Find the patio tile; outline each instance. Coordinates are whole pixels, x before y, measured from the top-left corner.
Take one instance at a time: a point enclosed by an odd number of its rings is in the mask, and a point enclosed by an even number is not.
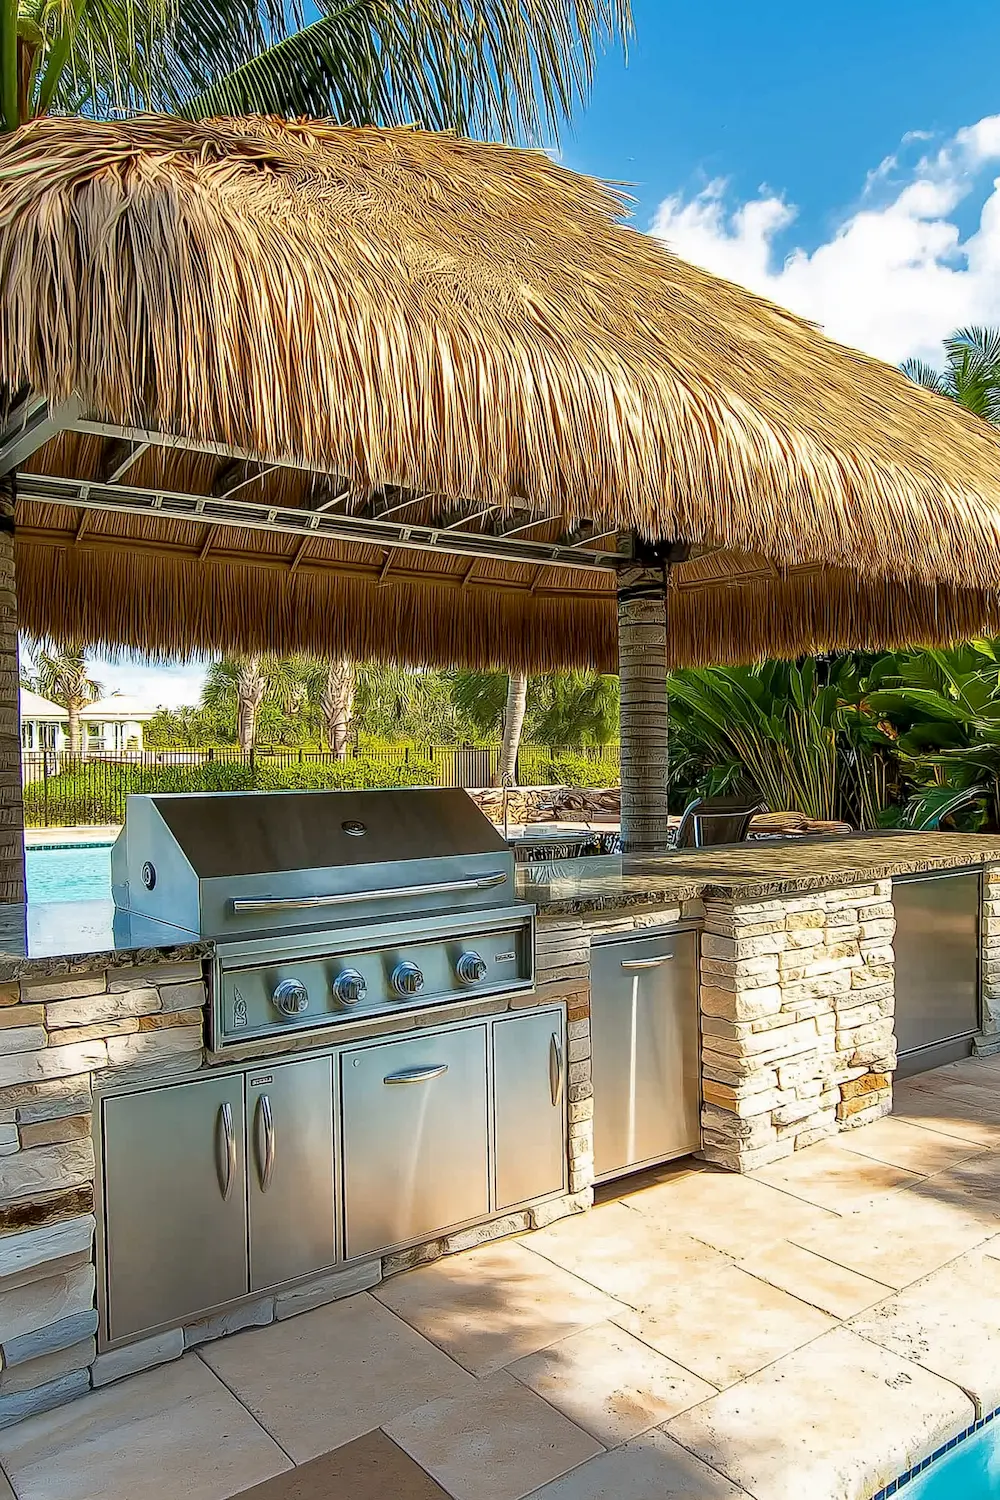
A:
[[[535,1233],[525,1242],[531,1249],[634,1308],[654,1302],[662,1289],[682,1281],[692,1289],[707,1276],[732,1264],[730,1258],[686,1233],[666,1229],[661,1220],[638,1212],[622,1203],[613,1202]]]
[[[965,1255],[852,1320],[851,1327],[862,1336],[962,1386],[987,1412],[1000,1404],[1000,1263],[986,1247]]]
[[[985,1147],[1000,1147],[1000,1109],[996,1107],[989,1111],[981,1101],[973,1105],[967,1097],[956,1098],[953,1092],[935,1091],[913,1087],[913,1079],[895,1086],[892,1118],[897,1119]]]
[[[672,1231],[682,1232],[738,1259],[790,1234],[818,1228],[835,1217],[828,1211],[747,1176],[706,1167],[685,1169],[622,1200],[625,1204]]]
[[[714,1394],[716,1389],[613,1324],[601,1324],[583,1331],[509,1366],[510,1372],[607,1447],[617,1446]]]
[[[178,1500],[221,1500],[291,1467],[284,1453],[195,1354],[111,1385],[56,1410],[28,1419],[0,1434],[0,1457],[20,1500]]]
[[[769,1184],[806,1201],[839,1213],[850,1213],[880,1196],[919,1181],[919,1174],[847,1152],[827,1141],[801,1151],[753,1174],[753,1180]]]
[[[611,1452],[592,1459],[577,1469],[534,1492],[527,1500],[751,1500],[744,1491],[710,1468],[662,1432],[652,1431]]]
[[[319,1456],[239,1495],[235,1500],[391,1500],[449,1500],[447,1493],[382,1431],[376,1429],[330,1452]]]
[[[874,1206],[844,1217],[821,1232],[811,1232],[794,1240],[796,1244],[896,1290],[932,1272],[984,1241],[996,1229],[962,1207],[933,1196],[930,1180],[919,1188],[886,1195]]]
[[[970,1422],[975,1408],[957,1387],[849,1331],[840,1327],[669,1422],[666,1432],[760,1500],[865,1500],[869,1496]]]
[[[274,1325],[238,1334],[202,1348],[201,1355],[297,1463],[339,1446],[398,1415],[441,1396],[457,1395],[475,1384],[469,1374],[365,1292]]]
[[[890,1295],[891,1288],[788,1241],[778,1241],[740,1261],[743,1270],[838,1319],[846,1319]]]
[[[993,1151],[982,1151],[953,1167],[928,1178],[912,1191],[921,1197],[946,1205],[951,1205],[982,1223],[987,1232],[994,1233],[1000,1228],[1000,1153]]]
[[[602,1451],[600,1444],[508,1373],[500,1370],[459,1396],[437,1400],[385,1424],[385,1431],[456,1500],[516,1500]]]
[[[384,1281],[373,1295],[473,1374],[484,1375],[594,1323],[613,1317],[620,1305],[600,1291],[533,1252],[521,1241],[483,1246]]]
[[[822,1312],[734,1266],[727,1266],[694,1287],[683,1277],[662,1288],[655,1305],[639,1311],[626,1311],[615,1320],[632,1334],[718,1388],[730,1385],[834,1327],[832,1320]]]
[[[929,1175],[945,1170],[985,1149],[980,1145],[946,1136],[932,1130],[889,1116],[859,1129],[845,1132],[837,1137],[835,1144],[840,1149],[914,1172]]]

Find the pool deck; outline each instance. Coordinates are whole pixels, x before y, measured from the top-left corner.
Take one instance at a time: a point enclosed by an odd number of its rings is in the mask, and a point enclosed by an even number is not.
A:
[[[251,1489],[253,1500],[783,1500],[864,1500],[1000,1403],[1000,1058],[960,1062],[897,1085],[894,1116],[802,1151],[747,1178],[688,1162],[622,1183],[592,1212],[421,1267],[346,1299],[263,1328],[243,1331],[0,1432],[0,1461],[18,1500],[223,1500]]]

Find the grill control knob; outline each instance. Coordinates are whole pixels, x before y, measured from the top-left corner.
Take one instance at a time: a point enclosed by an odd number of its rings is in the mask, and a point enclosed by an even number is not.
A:
[[[407,997],[417,994],[423,988],[424,980],[423,973],[416,964],[408,961],[398,963],[392,972],[391,979],[393,987],[397,994],[403,997]]]
[[[290,1017],[298,1016],[306,1011],[309,1005],[309,996],[306,986],[298,980],[289,979],[279,982],[272,995],[272,1004],[284,1015]]]
[[[343,1007],[352,1007],[364,999],[367,993],[367,982],[362,974],[355,969],[349,968],[340,972],[335,979],[332,986],[332,993],[336,1002]]]
[[[471,985],[479,983],[485,978],[487,971],[487,965],[484,959],[477,953],[473,951],[467,951],[461,955],[457,962],[456,971],[459,978],[463,983]]]

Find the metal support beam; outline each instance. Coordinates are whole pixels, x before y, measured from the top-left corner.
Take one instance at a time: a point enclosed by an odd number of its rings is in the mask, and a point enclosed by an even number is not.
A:
[[[80,401],[74,397],[59,407],[51,409],[45,400],[29,400],[15,410],[0,434],[0,477],[16,470],[51,439],[72,426],[81,409]]]

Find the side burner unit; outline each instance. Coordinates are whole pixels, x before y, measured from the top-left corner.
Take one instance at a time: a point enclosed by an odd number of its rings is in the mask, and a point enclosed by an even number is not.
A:
[[[416,789],[399,791],[246,793],[128,796],[125,825],[112,851],[112,889],[116,906],[130,914],[215,941],[211,1045],[218,1051],[244,1040],[335,1026],[341,1022],[440,1005],[468,997],[531,989],[534,981],[534,908],[516,903],[513,855],[492,825],[461,789]]]

